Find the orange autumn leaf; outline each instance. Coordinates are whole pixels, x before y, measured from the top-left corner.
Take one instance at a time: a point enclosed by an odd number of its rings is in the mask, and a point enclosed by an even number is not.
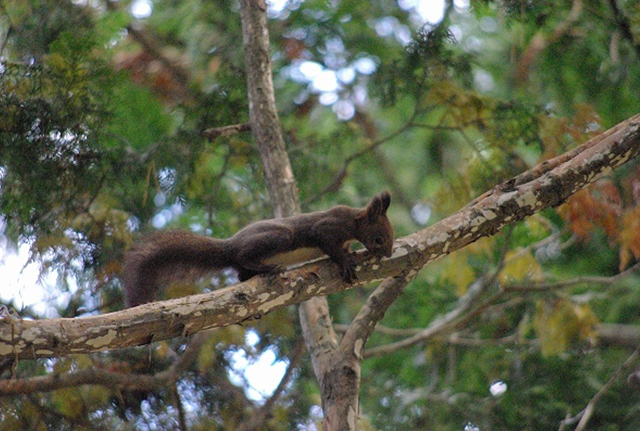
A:
[[[592,232],[597,228],[603,229],[611,240],[618,239],[619,221],[622,210],[622,201],[617,188],[611,180],[604,179],[597,182],[592,186],[577,193],[558,209],[559,213],[567,224],[570,230],[582,240],[588,240]]]
[[[619,239],[621,247],[620,252],[620,270],[622,271],[627,267],[632,256],[636,259],[640,259],[640,202],[639,204],[625,212],[622,222],[622,229],[620,232]]]

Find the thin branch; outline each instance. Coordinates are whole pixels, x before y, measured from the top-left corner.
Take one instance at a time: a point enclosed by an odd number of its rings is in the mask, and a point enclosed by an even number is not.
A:
[[[532,39],[524,53],[522,55],[517,65],[515,75],[519,81],[524,82],[528,79],[529,72],[533,64],[541,51],[565,35],[577,21],[582,14],[583,4],[583,0],[573,0],[572,6],[565,19],[554,28],[550,35],[545,35],[544,30],[538,31]]]
[[[564,431],[568,423],[568,422],[571,418],[570,410],[568,409],[565,415],[565,419],[560,422],[560,427],[559,425],[558,431]]]
[[[164,55],[160,46],[156,42],[157,38],[149,33],[148,29],[139,28],[129,23],[126,28],[126,29],[133,39],[141,45],[144,50],[163,65],[180,85],[185,94],[188,93],[188,88],[189,74],[187,70]]]
[[[341,344],[341,349],[345,352],[353,352],[357,358],[362,358],[362,350],[369,337],[390,306],[403,291],[405,286],[417,275],[415,271],[411,274],[403,274],[399,276],[387,279],[379,285],[374,292],[368,297],[366,302],[357,315],[344,335]],[[513,229],[510,225],[506,233],[505,243],[501,251],[497,267],[490,276],[481,278],[469,288],[470,295],[457,312],[448,313],[449,318],[455,319],[467,305],[472,303],[487,291],[490,286],[494,284],[497,277],[503,266],[511,234]],[[376,352],[376,348],[366,351],[368,357],[372,355],[370,351]]]
[[[460,299],[459,306],[431,324],[426,328],[417,332],[403,340],[374,348],[365,351],[365,357],[378,356],[412,346],[419,343],[423,343],[432,338],[454,329],[462,327],[467,322],[478,316],[510,292],[533,292],[566,287],[584,283],[607,284],[612,284],[640,269],[640,262],[632,267],[616,275],[609,277],[580,277],[553,283],[543,283],[527,286],[508,286],[490,296],[481,302],[477,302],[484,291],[490,284],[490,279],[483,282],[479,279],[475,282],[480,284],[481,289],[475,291],[470,288],[466,295]],[[416,330],[405,330],[412,332]]]
[[[372,153],[372,154],[384,178],[390,189],[393,196],[394,203],[399,204],[405,207],[407,213],[411,213],[416,201],[409,197],[401,183],[397,177],[399,170],[395,167],[391,165],[386,157],[378,147]]]
[[[611,285],[626,277],[640,268],[640,262],[639,262],[624,271],[616,275],[607,277],[589,276],[578,277],[566,280],[543,283],[536,283],[525,285],[508,285],[503,287],[505,292],[534,292],[550,290],[573,286],[580,284],[592,284]]]
[[[179,431],[188,431],[188,427],[187,423],[183,404],[181,399],[179,393],[177,386],[177,382],[173,382],[173,383],[170,389],[172,400],[173,398],[173,403],[178,413],[178,417]]]
[[[421,332],[425,328],[392,328],[385,326],[381,324],[377,324],[375,327],[374,332],[384,335],[400,337],[405,337],[414,335]],[[350,325],[342,324],[334,324],[334,327],[337,333],[338,332],[344,333],[349,329]]]
[[[459,301],[459,306],[455,308],[443,316],[435,320],[425,329],[412,336],[400,341],[377,347],[366,350],[364,354],[365,358],[380,356],[424,342],[441,334],[450,330],[459,324],[461,320],[465,321],[478,314],[487,307],[495,302],[502,296],[503,292],[499,292],[490,296],[489,298],[475,306],[482,295],[485,293],[489,286],[486,282],[486,278],[480,278],[470,287],[467,292]],[[463,318],[465,315],[470,317]]]
[[[2,15],[6,18],[9,23],[9,25],[7,29],[3,39],[0,43],[0,58],[6,58],[4,54],[4,50],[8,43],[11,36],[12,31],[14,31],[14,27],[11,23],[10,15],[7,12],[3,3],[0,3],[0,10],[2,10]]]
[[[483,153],[483,149],[478,146],[476,142],[473,141],[464,130],[465,129],[461,129],[457,132],[462,136],[463,141],[467,143],[467,144],[476,155],[477,158],[484,167],[490,172],[497,174],[498,170],[496,166],[491,164],[488,159]]]
[[[244,132],[251,131],[251,123],[241,123],[239,124],[225,126],[209,128],[203,131],[203,135],[208,141],[212,142],[219,137],[224,136],[228,136]]]
[[[355,356],[359,361],[362,357],[362,353],[367,340],[375,328],[376,323],[380,321],[388,309],[402,292],[407,284],[416,276],[415,272],[413,275],[406,274],[402,276],[390,278],[383,281],[367,299],[345,333],[340,344],[340,349],[346,354]]]
[[[618,380],[622,374],[626,370],[632,365],[640,355],[640,346],[634,350],[634,351],[627,359],[614,373],[607,382],[594,396],[583,410],[574,417],[567,418],[560,422],[561,429],[565,425],[571,425],[579,420],[578,424],[574,431],[583,431],[586,427],[595,409],[596,405],[600,400],[611,388]]]
[[[461,337],[456,334],[453,334],[443,341],[450,345],[457,345],[467,347],[503,346],[516,344],[521,345],[535,345],[537,344],[536,340],[522,340],[518,334],[515,334],[495,339],[485,339],[467,338]]]
[[[475,119],[473,120],[458,124],[454,126],[450,126],[438,124],[434,125],[418,123],[413,123],[413,127],[426,129],[434,131],[443,131],[458,132],[464,128],[478,123],[478,121],[484,121],[487,119],[479,120]]]
[[[338,190],[347,175],[349,165],[355,160],[365,155],[391,140],[407,131],[413,126],[413,122],[418,114],[418,110],[414,110],[414,112],[408,121],[402,126],[395,131],[383,138],[373,141],[368,145],[346,157],[341,167],[336,170],[331,181],[326,185],[317,193],[306,199],[302,204],[306,206],[316,201],[324,195]]]
[[[536,344],[535,340],[520,340],[517,334],[511,335],[496,339],[482,339],[461,337],[458,333],[454,333],[442,341],[448,344],[455,345],[459,345],[473,347],[479,347],[489,345],[506,345],[516,343],[523,344]],[[424,329],[414,328],[401,329],[391,328],[378,324],[373,331],[377,333],[390,336],[400,336],[404,337],[414,335],[421,332]],[[334,324],[335,331],[345,333],[348,329],[350,325],[339,324]]]
[[[417,344],[442,333],[450,329],[452,326],[460,324],[460,319],[464,322],[472,316],[477,315],[482,310],[499,299],[503,293],[501,291],[491,296],[477,307],[473,307],[495,282],[504,265],[510,238],[513,228],[510,226],[507,232],[504,244],[501,250],[496,269],[489,276],[485,275],[478,278],[468,289],[466,293],[459,301],[459,306],[435,321],[425,329],[414,335],[404,340],[366,350],[364,356],[369,357],[378,356]],[[468,311],[469,315],[465,318],[460,318]],[[373,331],[373,324],[369,331]]]
[[[532,252],[532,251],[540,249],[560,240],[560,239],[565,232],[564,230],[560,230],[553,233],[539,241],[530,244],[519,249],[507,259],[507,263],[515,259],[519,258]],[[572,245],[577,241],[576,235],[572,235],[571,237],[557,246],[557,250],[563,250]],[[541,221],[545,219],[541,219]]]
[[[634,348],[640,345],[640,326],[632,324],[615,324],[601,323],[596,327],[598,344],[603,345],[612,345],[630,347]]]
[[[133,375],[126,373],[114,372],[99,368],[88,368],[79,371],[61,374],[53,373],[43,376],[39,376],[26,379],[10,379],[0,381],[0,394],[7,395],[51,391],[67,387],[73,387],[87,384],[100,385],[115,389],[131,389],[150,390],[164,385],[166,381],[155,376],[141,375]]]
[[[144,375],[110,371],[96,366],[73,372],[59,374],[54,372],[44,376],[38,376],[26,379],[12,379],[0,380],[0,395],[6,395],[51,391],[67,387],[74,387],[88,384],[93,385],[100,385],[114,389],[150,390],[166,386],[169,382],[175,382],[180,374],[190,367],[196,359],[199,351],[206,338],[206,331],[194,335],[182,356],[167,369],[154,375]]]
[[[217,195],[219,191],[222,186],[222,180],[227,173],[227,170],[233,157],[234,153],[232,149],[230,148],[225,155],[223,161],[220,171],[215,177],[211,180],[214,185],[206,200],[207,204],[207,221],[209,228],[213,229],[214,221],[214,203]]]
[[[289,359],[289,364],[285,373],[280,382],[272,394],[264,403],[252,416],[250,419],[242,423],[237,427],[237,431],[249,431],[263,429],[266,419],[272,414],[272,410],[275,404],[284,392],[287,386],[293,377],[295,371],[304,352],[304,343],[301,339],[296,345]]]
[[[608,0],[614,16],[614,20],[620,31],[625,39],[630,43],[634,50],[640,62],[640,43],[636,42],[633,34],[629,20],[622,12],[619,8],[616,0]]]

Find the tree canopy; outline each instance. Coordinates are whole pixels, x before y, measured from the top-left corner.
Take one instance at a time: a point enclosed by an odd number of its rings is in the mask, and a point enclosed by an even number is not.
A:
[[[0,429],[330,429],[337,410],[327,392],[346,396],[335,403],[356,409],[352,429],[581,429],[624,430],[640,427],[638,358],[640,342],[640,163],[634,159],[640,148],[640,7],[631,1],[370,1],[291,1],[264,5],[259,1],[104,1],[0,0],[0,241],[7,251],[26,243],[42,274],[56,274],[45,316],[24,305],[11,293],[0,292]],[[174,283],[161,298],[183,298],[122,311],[122,256],[140,237],[162,229],[184,229],[207,236],[226,238],[251,221],[330,208],[335,205],[364,206],[373,195],[386,188],[392,194],[390,217],[398,239],[393,258],[376,261],[358,254],[360,284],[345,286],[331,261],[303,267],[288,278],[257,277],[237,286],[237,274],[225,270],[198,282]],[[254,385],[278,369],[283,375],[269,393],[256,395]],[[20,343],[47,332],[47,350]],[[243,364],[271,358],[255,378]],[[242,300],[250,314],[227,305]],[[101,346],[88,334],[100,334]]]

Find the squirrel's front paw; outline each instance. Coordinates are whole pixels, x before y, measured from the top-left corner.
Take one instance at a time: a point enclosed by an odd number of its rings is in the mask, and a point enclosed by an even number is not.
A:
[[[344,264],[341,269],[341,273],[342,279],[346,282],[350,284],[357,280],[357,275],[355,266],[356,266],[354,262],[351,262]]]

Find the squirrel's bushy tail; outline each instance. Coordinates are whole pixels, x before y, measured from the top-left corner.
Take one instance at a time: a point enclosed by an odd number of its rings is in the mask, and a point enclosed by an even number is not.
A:
[[[153,300],[160,289],[172,282],[181,279],[195,280],[216,269],[234,266],[227,256],[231,255],[227,249],[229,245],[227,241],[198,235],[184,231],[168,231],[155,234],[133,247],[125,256],[122,278],[124,285],[125,302],[127,307],[136,306]]]

